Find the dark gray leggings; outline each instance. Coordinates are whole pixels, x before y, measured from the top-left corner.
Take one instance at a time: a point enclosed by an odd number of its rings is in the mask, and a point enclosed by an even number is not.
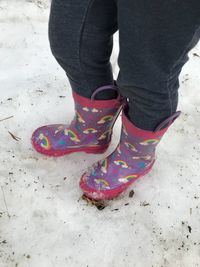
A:
[[[96,88],[113,83],[112,67],[110,63],[110,57],[113,45],[113,34],[119,29],[119,40],[120,50],[118,61],[120,71],[116,82],[122,95],[129,99],[129,106],[128,115],[131,121],[138,127],[147,130],[153,130],[160,122],[174,113],[177,109],[179,84],[178,79],[181,69],[188,59],[187,55],[189,51],[198,42],[200,34],[200,0],[171,0],[165,1],[159,0],[52,0],[49,28],[49,37],[52,52],[58,62],[66,72],[73,90],[89,99]],[[114,93],[108,92],[99,94],[99,99],[108,99],[114,97]]]

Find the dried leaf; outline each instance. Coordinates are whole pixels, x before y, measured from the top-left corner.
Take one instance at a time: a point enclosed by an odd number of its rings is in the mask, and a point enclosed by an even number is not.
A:
[[[99,201],[92,199],[89,198],[85,195],[83,195],[82,198],[84,200],[89,204],[94,206],[99,210],[103,210],[106,206],[106,205],[103,201]]]
[[[129,193],[129,198],[132,198],[134,195],[135,194],[134,190],[131,190]]]

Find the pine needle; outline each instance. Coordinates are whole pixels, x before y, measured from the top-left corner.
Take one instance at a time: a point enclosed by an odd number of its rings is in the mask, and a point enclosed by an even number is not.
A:
[[[0,120],[0,122],[7,120],[14,117],[15,116],[11,116],[7,117],[3,119]]]
[[[1,188],[3,194],[3,198],[6,209],[9,220],[11,216],[10,216],[7,205],[5,196],[4,191],[2,185]]]
[[[10,132],[8,130],[8,132],[14,140],[19,141],[22,139],[16,136]]]

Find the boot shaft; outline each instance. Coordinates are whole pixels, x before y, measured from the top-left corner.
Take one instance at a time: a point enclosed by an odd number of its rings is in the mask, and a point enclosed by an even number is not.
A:
[[[94,139],[96,144],[103,145],[110,142],[112,131],[113,126],[122,108],[123,99],[120,95],[118,98],[109,100],[101,100],[89,99],[80,96],[73,92],[73,96],[75,105],[75,115],[73,120],[70,126],[71,131],[75,131],[76,135],[77,135],[79,140],[81,139],[84,144],[85,139],[87,143],[90,142],[94,145]]]
[[[140,170],[152,164],[155,160],[155,154],[156,148],[163,136],[174,121],[174,120],[180,116],[180,112],[176,112],[175,114],[168,118],[164,121],[156,128],[154,132],[148,131],[143,130],[136,127],[131,123],[125,114],[126,110],[124,110],[122,117],[122,128],[120,140],[117,150],[118,156],[120,156],[124,162],[124,159],[127,166],[131,166],[137,169],[137,172],[142,171]]]

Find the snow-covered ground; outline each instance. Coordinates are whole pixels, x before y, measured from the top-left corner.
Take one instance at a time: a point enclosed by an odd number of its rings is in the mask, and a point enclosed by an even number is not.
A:
[[[182,115],[164,138],[158,149],[158,160],[152,172],[139,180],[126,192],[114,201],[110,201],[107,207],[101,211],[81,199],[81,192],[78,186],[79,178],[86,168],[103,156],[87,155],[83,153],[54,159],[37,154],[31,147],[30,139],[32,131],[40,125],[58,122],[69,122],[73,115],[73,106],[70,87],[64,73],[57,64],[50,52],[47,34],[47,25],[49,9],[48,1],[0,0],[0,7],[0,267],[7,267],[169,267],[191,267],[200,266],[200,98],[200,74],[200,45],[190,53],[191,59],[181,74],[180,107]],[[112,145],[108,152],[112,151],[116,145],[119,137],[120,120],[116,126]],[[118,70],[116,62],[118,49],[116,36],[112,60],[115,74]],[[132,188],[136,193],[129,199],[129,193]],[[15,141],[11,134],[19,138]]]

